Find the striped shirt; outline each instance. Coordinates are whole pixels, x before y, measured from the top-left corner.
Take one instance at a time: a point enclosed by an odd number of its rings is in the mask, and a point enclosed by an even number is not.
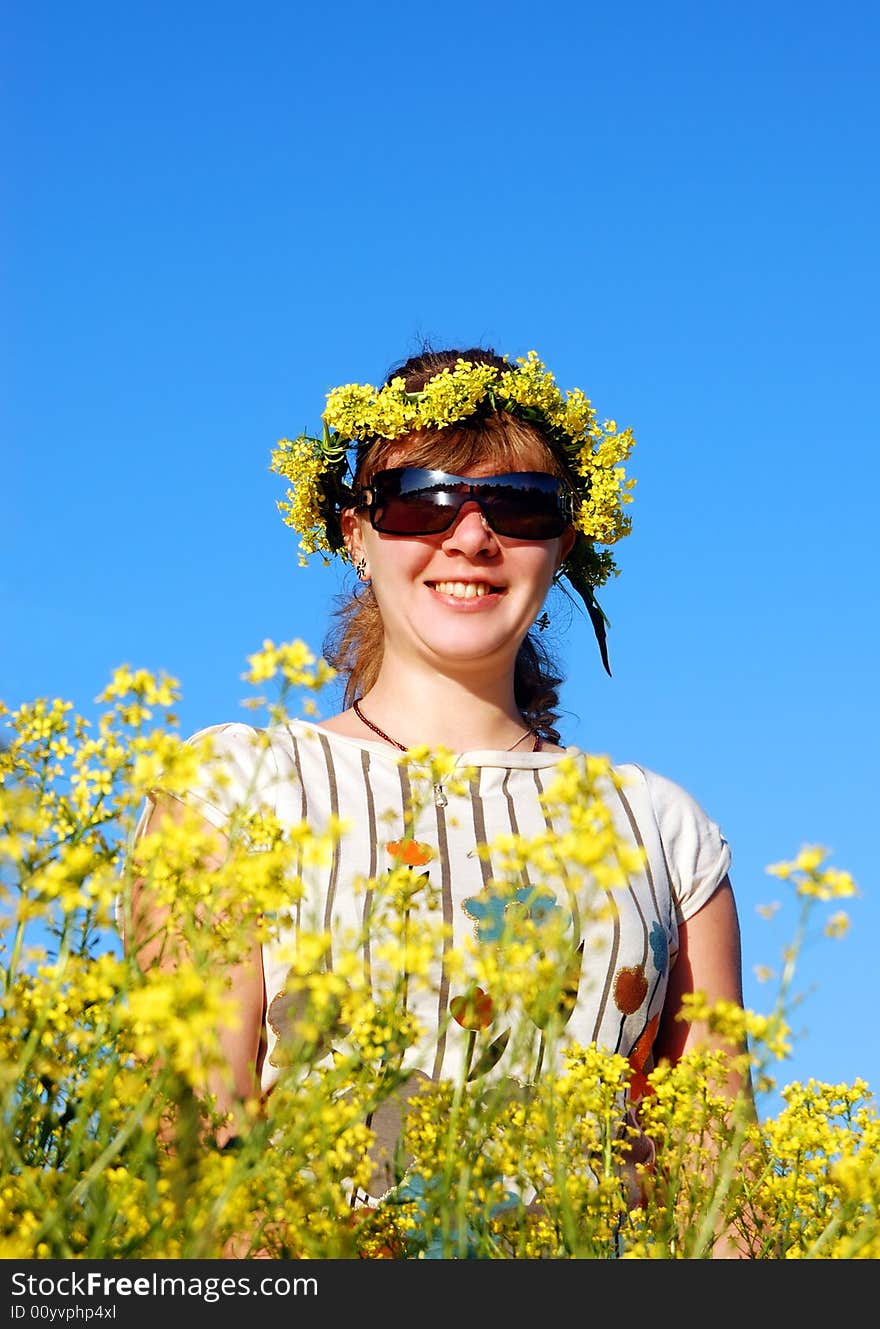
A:
[[[473,1028],[483,1052],[498,1051],[498,1073],[504,1073],[503,1033],[492,1020],[491,992],[467,1005],[467,982],[443,962],[450,949],[478,948],[498,940],[511,898],[537,918],[565,910],[563,934],[573,967],[564,984],[571,998],[563,1039],[638,1058],[638,1069],[650,1065],[650,1051],[677,952],[679,929],[712,895],[729,870],[730,849],[718,826],[681,786],[632,763],[613,768],[620,781],[603,779],[600,788],[617,832],[630,848],[643,850],[643,863],[616,887],[578,862],[578,851],[545,869],[536,861],[518,869],[506,894],[497,883],[511,878],[494,849],[499,837],[541,838],[558,850],[570,843],[571,817],[563,805],[549,807],[542,797],[565,767],[586,772],[588,756],[580,750],[524,752],[471,751],[458,757],[455,775],[435,790],[420,764],[409,762],[383,743],[342,736],[300,719],[265,731],[237,722],[200,729],[187,742],[210,747],[226,777],[220,789],[207,764],[187,800],[217,829],[227,829],[236,807],[264,806],[287,828],[307,823],[319,836],[339,818],[345,826],[323,864],[302,865],[304,893],[282,935],[263,946],[266,1011],[262,1085],[266,1091],[277,1081],[283,1061],[279,1041],[290,1013],[284,998],[290,965],[302,929],[325,931],[331,940],[321,968],[332,969],[354,950],[370,983],[387,981],[372,920],[378,917],[375,882],[407,853],[424,880],[419,900],[433,899],[432,917],[446,925],[433,958],[430,979],[408,993],[407,1008],[417,1016],[423,1033],[406,1058],[415,1071],[435,1079],[454,1075],[464,1055],[474,1056]],[[403,814],[416,802],[417,812],[408,836]]]

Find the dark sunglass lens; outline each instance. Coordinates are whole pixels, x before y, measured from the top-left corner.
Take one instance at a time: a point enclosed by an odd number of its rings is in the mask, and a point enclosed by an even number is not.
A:
[[[558,537],[565,528],[566,522],[558,496],[552,492],[537,488],[519,489],[500,487],[494,491],[489,489],[481,496],[489,523],[500,534],[526,540],[544,540]]]
[[[393,496],[378,502],[373,513],[372,522],[376,530],[388,534],[429,534],[441,532],[451,525],[458,506],[458,502],[448,503],[438,502],[438,496],[426,496],[417,492],[411,492],[406,494]]]
[[[557,537],[562,533],[565,523],[555,505],[551,511],[542,511],[535,507],[525,509],[521,506],[502,502],[498,504],[487,505],[489,524],[500,534],[525,540],[544,540]]]

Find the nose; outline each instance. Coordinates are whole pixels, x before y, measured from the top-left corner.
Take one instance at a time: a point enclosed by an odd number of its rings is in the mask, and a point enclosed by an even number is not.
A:
[[[442,542],[442,546],[446,552],[460,552],[470,557],[484,553],[495,553],[499,550],[495,534],[489,526],[477,501],[468,501],[462,506],[454,523]]]

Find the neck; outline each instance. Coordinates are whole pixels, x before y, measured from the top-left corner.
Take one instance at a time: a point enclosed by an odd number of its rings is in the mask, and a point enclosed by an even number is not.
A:
[[[433,670],[400,673],[383,665],[375,684],[361,700],[363,714],[392,738],[406,747],[426,744],[432,748],[442,747],[454,752],[477,749],[506,749],[528,728],[515,703],[512,678],[501,680],[482,679],[474,683],[446,676]]]

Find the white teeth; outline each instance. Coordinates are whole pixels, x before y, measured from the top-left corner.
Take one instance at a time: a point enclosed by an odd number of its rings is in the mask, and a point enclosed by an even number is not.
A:
[[[465,599],[478,598],[491,594],[491,587],[484,583],[480,583],[456,581],[444,581],[435,583],[435,588],[439,593]]]

